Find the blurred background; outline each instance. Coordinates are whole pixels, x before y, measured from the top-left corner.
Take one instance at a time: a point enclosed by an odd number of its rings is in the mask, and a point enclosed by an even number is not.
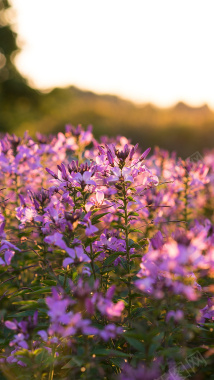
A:
[[[142,147],[155,146],[177,151],[184,159],[197,151],[203,153],[204,148],[214,148],[214,58],[213,47],[214,25],[213,21],[214,5],[213,1],[181,0],[149,0],[110,0],[106,1],[94,0],[0,0],[0,132],[8,132],[20,135],[27,129],[32,136],[37,131],[48,134],[63,131],[66,124],[87,126],[92,123],[95,137],[106,134],[110,136],[125,135],[134,143],[139,142]]]

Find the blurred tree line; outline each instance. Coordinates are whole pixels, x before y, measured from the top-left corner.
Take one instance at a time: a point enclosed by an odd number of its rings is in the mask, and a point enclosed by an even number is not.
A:
[[[190,107],[181,102],[173,107],[162,109],[150,104],[138,105],[115,96],[107,95],[98,95],[90,91],[83,91],[73,86],[65,88],[56,88],[48,93],[42,93],[30,87],[24,77],[19,73],[14,64],[14,58],[20,50],[17,44],[17,35],[11,26],[8,12],[10,5],[8,0],[0,0],[0,132],[14,132],[21,135],[27,129],[33,136],[37,130],[43,133],[53,133],[64,130],[64,125],[70,123],[76,125],[80,123],[84,126],[93,124],[95,137],[105,134],[109,136],[124,135],[131,139],[133,143],[139,142],[143,148],[157,145],[163,148],[176,151],[185,158],[196,151],[202,152],[204,148],[213,148],[214,142],[214,112],[205,105],[201,107]]]
[[[13,62],[16,54],[20,51],[17,45],[17,35],[11,28],[8,18],[8,10],[10,7],[8,0],[0,0],[0,98],[1,110],[0,131],[10,130],[11,126],[10,120],[8,120],[8,113],[12,112],[21,103],[30,103],[34,106],[38,101],[39,94],[28,85],[26,80],[21,75],[16,68]]]

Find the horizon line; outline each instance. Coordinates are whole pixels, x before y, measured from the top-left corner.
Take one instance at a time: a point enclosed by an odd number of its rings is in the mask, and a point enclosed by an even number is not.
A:
[[[37,91],[38,91],[44,94],[47,94],[52,92],[53,90],[58,89],[68,89],[72,87],[83,92],[89,92],[96,95],[101,96],[108,96],[115,97],[121,100],[129,102],[137,106],[144,106],[149,105],[159,109],[165,109],[174,108],[180,104],[182,104],[188,107],[188,108],[197,109],[203,108],[207,107],[210,111],[214,112],[214,108],[209,102],[203,101],[200,103],[192,103],[182,99],[180,99],[174,102],[164,105],[157,102],[148,100],[148,101],[139,100],[127,97],[124,95],[119,93],[111,92],[99,91],[92,89],[82,87],[76,84],[58,85],[54,85],[50,87],[45,88],[41,87],[37,87],[35,83],[31,83],[34,81],[28,80],[27,79],[28,85]]]

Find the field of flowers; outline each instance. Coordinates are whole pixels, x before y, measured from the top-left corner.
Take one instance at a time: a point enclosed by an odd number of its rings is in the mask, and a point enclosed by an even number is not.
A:
[[[214,151],[205,152],[202,158],[198,152],[183,160],[157,147],[152,155],[149,148],[142,153],[138,144],[134,146],[124,137],[109,138],[103,137],[99,142],[94,139],[90,126],[87,130],[67,125],[64,133],[48,136],[38,134],[34,140],[26,132],[23,138],[6,134],[0,139],[0,208],[0,298],[1,302],[0,315],[0,379],[76,380],[80,379],[99,380],[149,380],[214,379]]]

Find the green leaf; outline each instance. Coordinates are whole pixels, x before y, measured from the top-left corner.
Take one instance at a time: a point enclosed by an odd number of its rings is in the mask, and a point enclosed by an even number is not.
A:
[[[37,301],[35,300],[23,300],[21,301],[17,301],[12,303],[15,305],[25,305],[23,306],[32,305],[30,306],[34,305],[37,305]]]
[[[129,247],[133,247],[139,249],[137,248],[142,248],[139,244],[132,239],[128,239],[128,241]]]
[[[38,290],[33,291],[29,293],[26,294],[39,294],[46,293],[50,293],[52,288],[50,287],[44,287]]]
[[[127,279],[121,278],[119,279],[125,283],[125,284],[129,284],[129,281]]]
[[[63,287],[64,283],[65,283],[65,286],[68,286],[69,284],[69,280],[70,279],[66,278],[67,277],[63,275],[59,275],[59,281]]]
[[[124,363],[124,359],[119,357],[115,357],[117,358],[112,358],[111,357],[110,362],[120,368],[122,367]]]
[[[124,334],[124,337],[127,342],[138,351],[145,353],[145,344],[138,340],[134,338],[129,337]]]
[[[121,261],[120,261],[123,267],[126,271],[127,273],[128,269],[128,266],[127,261],[123,258],[121,258]]]
[[[43,362],[46,361],[49,359],[49,355],[50,355],[47,351],[47,350],[43,348],[39,348],[34,351],[34,357],[36,364],[40,366],[41,367],[42,362],[44,366],[45,363]]]
[[[62,368],[63,369],[68,369],[74,367],[78,367],[76,366],[81,367],[83,364],[83,359],[76,357],[78,356],[73,356],[73,358],[68,361]]]
[[[112,266],[109,268],[106,267],[106,269],[104,266],[103,270],[100,270],[100,274],[103,274],[101,275],[108,273],[109,273],[114,270],[114,267]]]
[[[138,307],[134,309],[133,308],[131,315],[131,316],[136,318],[137,317],[142,316],[146,315],[145,314],[146,309],[142,307]]]
[[[97,236],[92,236],[94,237],[87,237],[86,241],[85,246],[86,247],[90,245],[90,243],[92,243],[97,240]]]
[[[126,227],[123,225],[119,223],[114,222],[113,224],[115,229],[119,229],[126,230]]]
[[[105,263],[104,261],[105,266],[109,265],[118,258],[118,255],[119,257],[121,253],[119,252],[115,253],[114,253],[109,256],[105,261]]]
[[[39,355],[44,349],[43,348],[39,348],[37,349],[32,353],[36,356]]]
[[[93,215],[97,212],[101,210],[98,208],[96,208],[92,210],[92,215]]]
[[[104,252],[102,250],[95,253],[97,254],[94,254],[94,259],[100,255],[100,253]]]
[[[132,196],[128,196],[127,199],[130,201],[135,202],[135,200]]]
[[[7,317],[9,318],[16,318],[29,316],[33,316],[35,312],[34,310],[26,310],[28,311],[24,311],[13,314],[9,316]]]
[[[125,217],[124,213],[118,212],[116,212],[115,215],[120,217],[125,218]]]
[[[112,349],[108,349],[98,348],[99,349],[95,349],[92,351],[92,355],[95,354],[97,356],[107,356],[118,357],[122,357],[127,358],[128,356],[127,354],[121,351],[116,350]]]
[[[41,282],[45,284],[43,285],[56,286],[57,284],[58,283],[54,280],[44,280]]]
[[[128,213],[128,217],[131,216],[138,216],[140,215],[136,212],[132,211]]]
[[[140,229],[132,228],[128,231],[131,233],[132,232],[137,232],[142,234],[143,233]]]
[[[115,198],[120,199],[118,200],[124,201],[124,198],[120,196],[116,196]],[[119,208],[119,207],[118,206],[118,208]]]
[[[110,213],[108,212],[104,212],[106,213],[102,213],[93,217],[91,221],[93,225],[97,223],[97,221],[98,223],[100,219],[104,216]]]

